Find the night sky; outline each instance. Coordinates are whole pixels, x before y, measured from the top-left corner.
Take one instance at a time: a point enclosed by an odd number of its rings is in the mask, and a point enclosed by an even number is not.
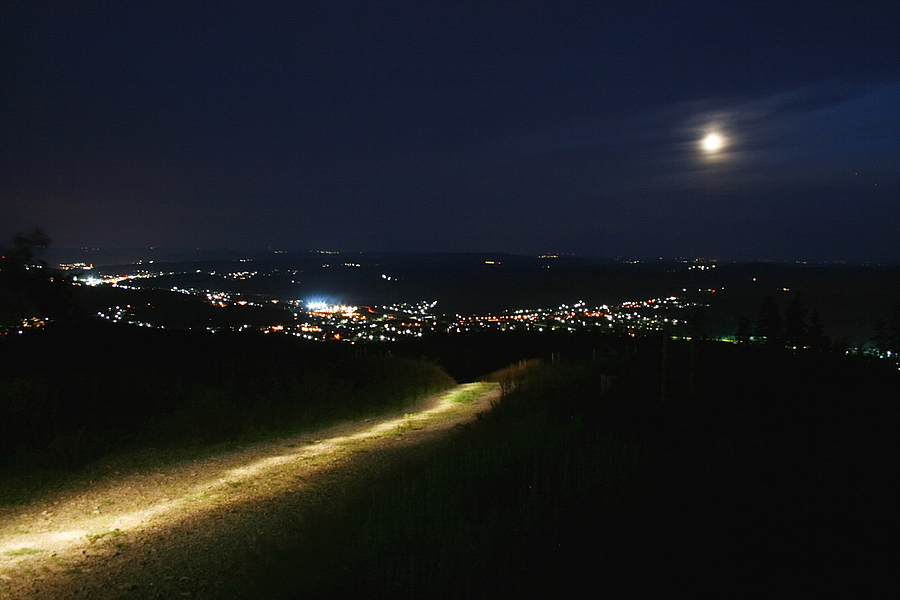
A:
[[[900,2],[511,2],[339,1],[319,2],[15,2],[0,9],[0,240],[40,225],[57,247],[188,247],[241,249],[562,252],[606,257],[693,256],[728,258],[900,262]]]

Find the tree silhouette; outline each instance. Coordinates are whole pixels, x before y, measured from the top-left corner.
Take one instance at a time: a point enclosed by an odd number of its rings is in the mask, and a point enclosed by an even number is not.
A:
[[[882,353],[900,359],[900,303],[894,309],[890,320],[878,319],[875,325],[875,332],[872,340],[876,348]]]
[[[74,304],[70,289],[63,277],[48,270],[45,262],[39,259],[39,252],[48,247],[51,242],[42,229],[36,227],[27,233],[20,233],[13,236],[11,247],[0,250],[0,326],[17,326],[27,319],[36,318],[64,318],[74,314]]]
[[[768,344],[778,344],[783,342],[784,325],[777,305],[771,296],[768,296],[763,299],[757,318],[755,326],[755,337],[761,338]]]
[[[753,328],[750,319],[742,315],[738,321],[735,337],[736,341],[741,342],[748,342],[753,334]]]
[[[830,339],[824,334],[824,325],[818,309],[813,308],[810,318],[809,325],[806,331],[806,340],[805,345],[814,350],[820,351],[827,350],[830,344]]]
[[[807,326],[805,321],[806,309],[802,304],[800,292],[798,290],[794,297],[788,305],[785,312],[784,339],[787,346],[796,348],[804,346],[807,338]]]
[[[893,315],[888,327],[888,349],[896,356],[900,356],[900,303],[894,309]]]

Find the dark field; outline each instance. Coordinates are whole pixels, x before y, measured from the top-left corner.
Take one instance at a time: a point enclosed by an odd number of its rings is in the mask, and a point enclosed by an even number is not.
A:
[[[364,591],[368,597],[412,598],[547,597],[588,577],[595,593],[629,597],[675,593],[699,597],[878,596],[892,570],[890,528],[897,489],[900,371],[887,361],[824,350],[788,350],[777,346],[669,339],[662,335],[491,333],[426,337],[410,343],[366,346],[304,342],[289,337],[191,333],[82,322],[0,339],[3,470],[10,476],[37,478],[47,486],[108,453],[149,447],[178,448],[232,444],[398,408],[429,392],[483,376],[501,381],[501,402],[475,422],[365,489],[354,489],[294,536],[297,543],[261,554],[235,592],[235,598],[343,597]],[[25,501],[13,486],[5,488],[4,502]]]
[[[266,598],[341,597],[364,590],[369,597],[436,598],[552,597],[574,582],[589,583],[592,595],[722,597],[878,596],[892,576],[889,529],[896,491],[899,373],[883,364],[843,356],[796,354],[765,348],[719,344],[663,344],[660,339],[616,340],[604,345],[597,359],[506,370],[506,395],[499,406],[434,453],[372,489],[361,490],[329,519],[297,534],[297,547],[289,551],[279,548],[259,564],[248,585]]]

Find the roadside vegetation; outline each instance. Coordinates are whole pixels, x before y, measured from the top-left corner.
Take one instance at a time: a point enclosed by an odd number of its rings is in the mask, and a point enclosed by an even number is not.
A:
[[[593,359],[519,363],[496,376],[507,381],[500,404],[439,449],[374,486],[357,490],[344,505],[297,533],[295,548],[276,548],[250,572],[248,586],[257,598],[339,597],[365,590],[368,597],[418,598],[552,597],[572,581],[591,583],[591,594],[625,597],[684,592],[696,597],[846,595],[875,590],[893,567],[880,549],[891,542],[885,526],[893,512],[900,389],[900,375],[882,362],[847,356],[718,343],[676,343],[657,338],[608,340]]]
[[[405,407],[425,395],[456,385],[453,379],[432,362],[375,351],[370,354],[352,346],[313,344],[287,338],[261,335],[217,335],[153,330],[93,323],[50,326],[45,330],[0,339],[0,471],[9,474],[78,468],[109,452],[147,448],[173,448],[252,440]]]
[[[889,547],[900,453],[900,374],[889,362],[812,348],[791,350],[780,345],[673,340],[663,336],[476,334],[392,346],[303,343],[285,336],[196,334],[91,323],[49,326],[43,331],[0,339],[0,463],[5,481],[0,502],[17,501],[13,476],[36,478],[55,485],[64,480],[60,470],[75,471],[110,453],[145,448],[186,449],[250,441],[408,407],[418,398],[497,368],[480,379],[499,383],[502,399],[471,424],[432,444],[388,474],[339,496],[323,513],[304,520],[291,545],[272,547],[249,566],[235,598],[342,598],[365,591],[368,598],[446,598],[551,597],[571,581],[591,580],[594,593],[633,597],[681,592],[700,597],[754,596],[871,595],[893,566],[881,548]],[[89,539],[118,535],[116,530],[100,530]],[[397,433],[416,426],[412,413]]]

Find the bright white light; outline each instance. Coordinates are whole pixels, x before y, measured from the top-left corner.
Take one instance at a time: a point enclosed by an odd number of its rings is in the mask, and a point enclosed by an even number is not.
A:
[[[706,135],[701,142],[703,150],[709,153],[713,153],[718,151],[724,147],[725,141],[722,135],[718,133],[712,132]]]

